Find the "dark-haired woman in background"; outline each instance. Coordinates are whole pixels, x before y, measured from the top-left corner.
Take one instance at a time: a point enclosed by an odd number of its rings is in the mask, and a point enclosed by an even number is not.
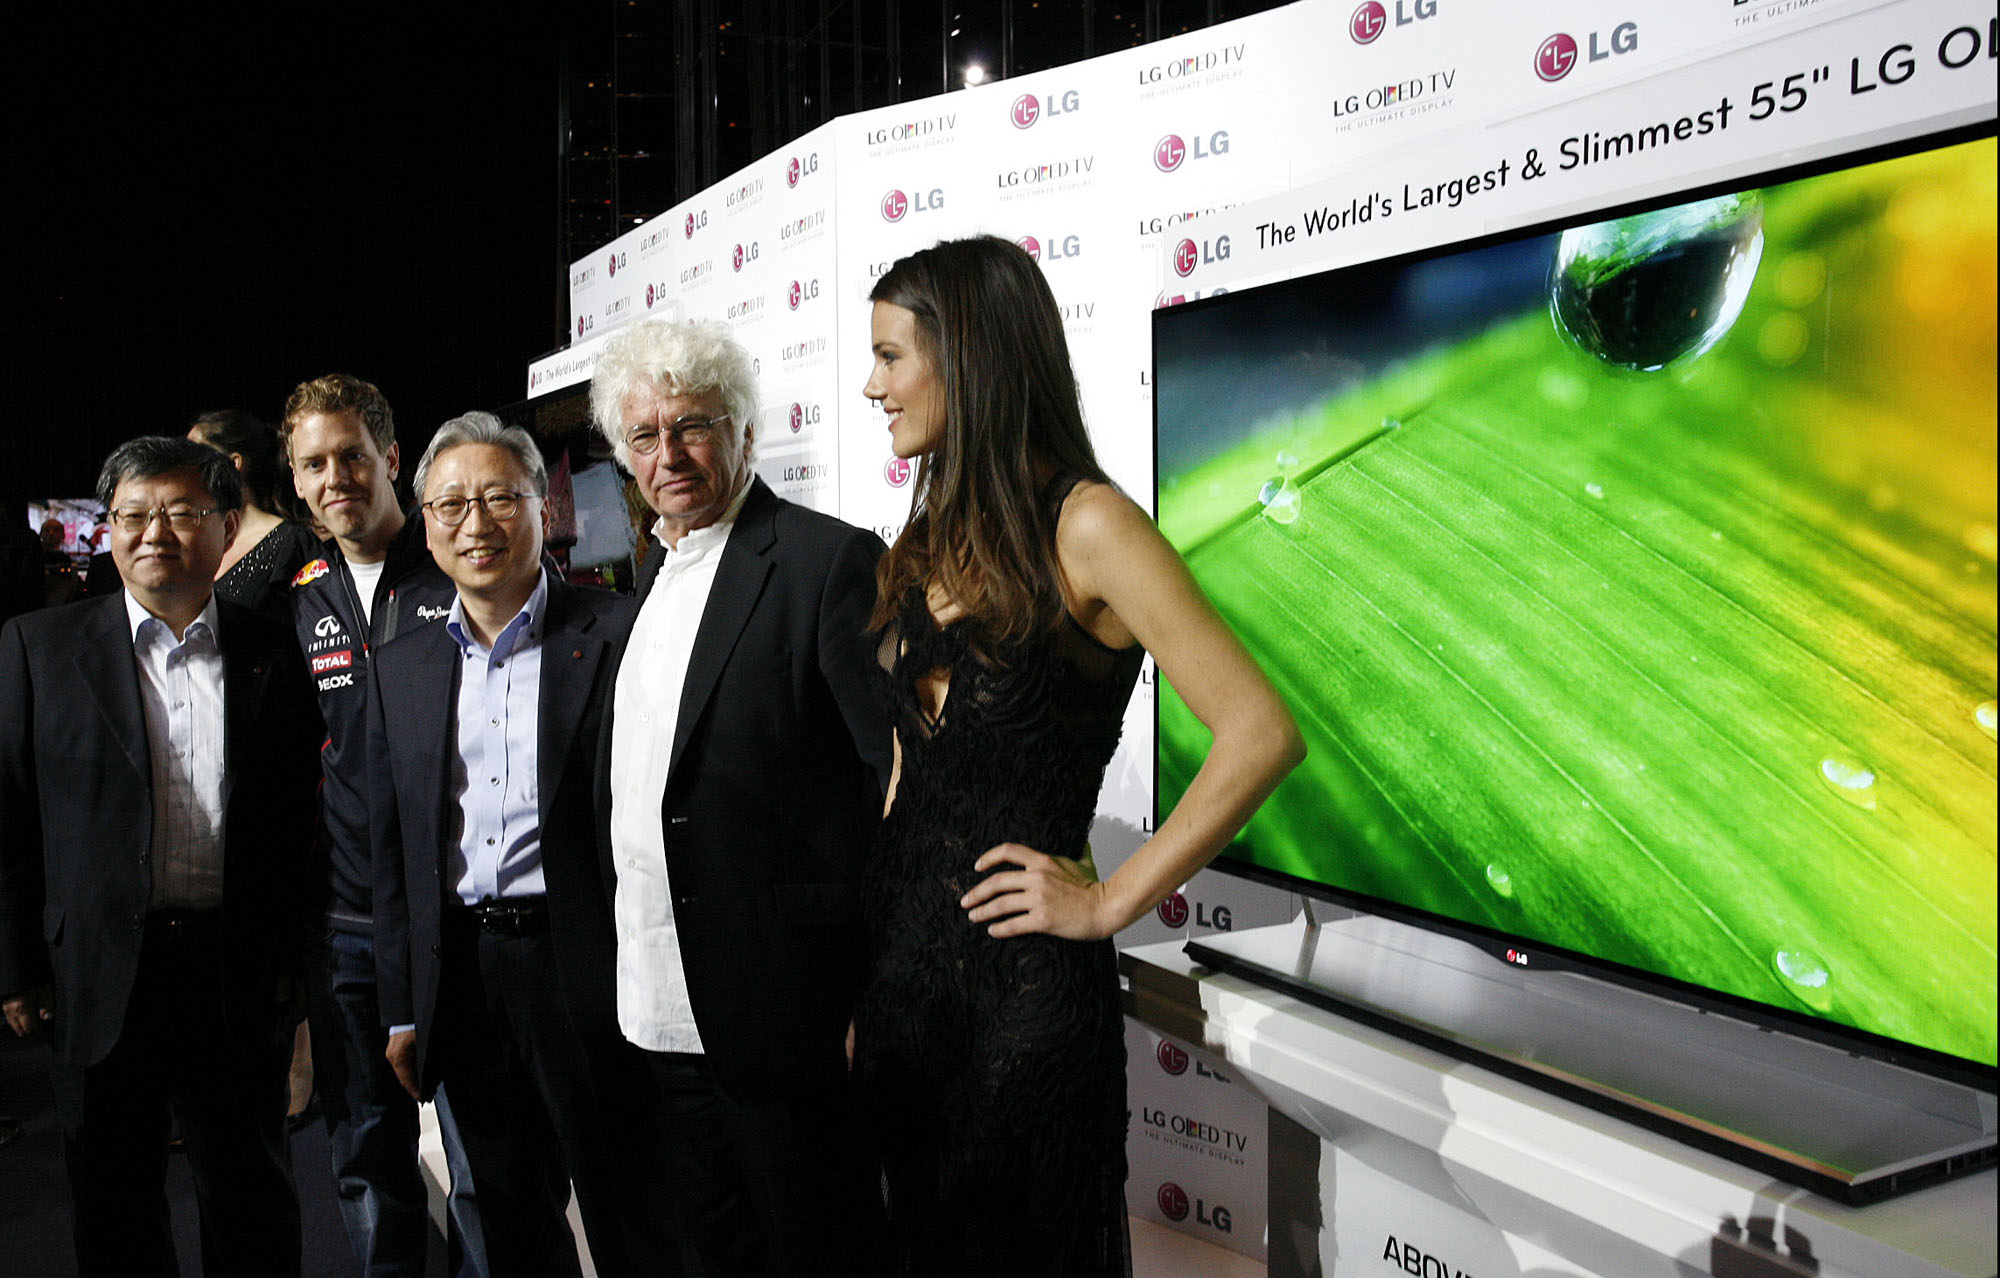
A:
[[[277,430],[241,409],[201,414],[187,433],[189,438],[229,453],[244,481],[245,506],[237,538],[225,555],[215,581],[220,595],[242,605],[290,618],[289,584],[296,572],[320,552],[311,531],[289,516],[296,503]]]
[[[885,1162],[896,1272],[905,1274],[1124,1275],[1130,1267],[1123,1185],[1126,1116],[1122,1025],[1110,937],[1152,908],[1214,856],[1304,753],[1290,714],[1144,511],[1113,487],[1096,461],[1084,427],[1058,309],[1037,265],[1013,243],[985,237],[941,244],[898,261],[872,291],[874,368],[864,392],[885,410],[895,455],[922,459],[908,526],[878,567],[880,654],[898,747],[883,830],[868,871],[870,969],[855,1024],[855,1071]],[[1088,827],[1144,651],[1214,735],[1214,747],[1169,820],[1105,882],[1086,868]]]

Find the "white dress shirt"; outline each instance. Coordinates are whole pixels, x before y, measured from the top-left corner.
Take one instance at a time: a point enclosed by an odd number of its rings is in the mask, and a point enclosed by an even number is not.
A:
[[[224,673],[214,595],[178,641],[167,624],[151,614],[128,593],[124,596],[139,678],[151,776],[152,824],[150,847],[152,882],[149,904],[153,908],[208,908],[222,905],[224,812],[227,794]]]
[[[704,1050],[695,1023],[681,954],[665,855],[663,801],[683,687],[696,636],[727,540],[747,492],[745,487],[714,525],[685,533],[677,546],[667,545],[656,522],[653,533],[666,549],[666,558],[635,621],[614,690],[614,727],[609,779],[612,802],[610,828],[615,874],[614,919],[617,943],[617,1008],[621,1031],[628,1040],[646,1050],[693,1053]]]

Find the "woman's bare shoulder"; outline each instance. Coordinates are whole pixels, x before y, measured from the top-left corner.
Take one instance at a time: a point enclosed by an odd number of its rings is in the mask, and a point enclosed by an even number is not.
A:
[[[1075,554],[1089,556],[1115,549],[1133,537],[1155,535],[1153,524],[1146,512],[1112,483],[1083,479],[1072,488],[1064,503],[1057,528],[1058,551],[1065,556]]]

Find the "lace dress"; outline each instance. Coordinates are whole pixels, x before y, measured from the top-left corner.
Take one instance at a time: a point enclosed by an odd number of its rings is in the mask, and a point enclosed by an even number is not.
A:
[[[215,590],[222,597],[259,611],[290,619],[290,581],[302,566],[319,554],[319,544],[305,526],[291,522],[280,522],[215,581]]]
[[[937,627],[920,592],[912,591],[882,643],[885,684],[902,751],[899,789],[866,877],[871,971],[856,1016],[856,1078],[885,1166],[895,1272],[907,1275],[1127,1275],[1131,1271],[1124,1196],[1126,1110],[1123,1035],[1112,944],[1033,935],[994,940],[957,903],[977,879],[972,863],[992,845],[1012,841],[1055,855],[1082,858],[1102,778],[1142,659],[1141,649],[1107,650],[1069,618],[1052,634],[988,652],[971,643],[961,625]],[[941,674],[950,677],[943,704],[932,719],[919,695],[918,681]]]

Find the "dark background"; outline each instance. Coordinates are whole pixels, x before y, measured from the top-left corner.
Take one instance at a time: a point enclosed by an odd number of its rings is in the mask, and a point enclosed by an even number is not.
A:
[[[500,409],[523,398],[526,364],[567,339],[567,263],[832,117],[957,88],[971,62],[1002,78],[1112,52],[1276,6],[1269,0],[506,0],[267,6],[170,2],[121,13],[88,0],[10,8],[0,23],[0,215],[0,501],[89,494],[102,456],[134,434],[181,431],[202,410],[244,407],[273,422],[294,384],[333,370],[375,380],[392,402],[406,453],[420,446],[440,421],[471,408]]]
[[[97,4],[12,9],[6,18],[5,149],[4,332],[0,332],[0,464],[26,497],[87,495],[105,452],[136,433],[179,432],[203,409],[242,406],[274,422],[295,383],[337,369],[375,380],[391,400],[406,442],[458,412],[520,398],[526,361],[559,342],[563,323],[555,247],[557,48],[521,4],[390,5],[363,3],[242,9],[162,4],[124,16]]]

